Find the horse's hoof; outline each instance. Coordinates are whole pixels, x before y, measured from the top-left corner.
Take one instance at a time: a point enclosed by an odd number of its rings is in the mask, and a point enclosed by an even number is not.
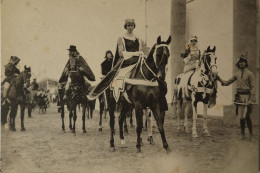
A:
[[[110,147],[110,151],[113,152],[115,152],[115,147]]]
[[[85,130],[83,130],[83,134],[86,133],[88,132]]]
[[[169,147],[167,148],[166,149],[167,154],[170,154],[172,151]]]
[[[185,128],[185,133],[187,134],[191,132],[188,128]]]
[[[101,132],[102,130],[102,128],[99,128],[98,131]]]
[[[137,157],[140,158],[144,158],[144,155],[142,154],[143,153],[138,151],[137,153]]]
[[[26,131],[26,129],[25,128],[21,128],[21,131]]]
[[[16,131],[16,128],[14,127],[10,127],[11,132],[12,131]]]
[[[127,146],[125,140],[121,140],[120,145],[121,148],[127,148]]]
[[[194,138],[198,138],[198,135],[196,134],[192,134],[193,139]]]
[[[207,133],[202,134],[206,137],[210,137],[212,136],[208,133]]]
[[[153,137],[151,136],[149,136],[147,140],[148,140],[151,145],[154,145],[156,143],[153,141]]]

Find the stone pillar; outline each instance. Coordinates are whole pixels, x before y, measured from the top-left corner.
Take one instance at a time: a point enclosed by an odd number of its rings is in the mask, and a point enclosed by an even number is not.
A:
[[[180,53],[184,51],[185,43],[186,13],[186,1],[180,0],[172,0],[171,3],[171,35],[172,39],[171,46],[171,69],[172,85],[172,90],[174,86],[174,80],[177,76],[178,75],[183,72],[183,64],[182,60],[180,56]]]
[[[257,58],[257,53],[256,48],[257,50],[256,31],[256,0],[233,0],[233,33],[233,64],[235,65],[236,62],[239,57],[247,52],[248,52],[248,57],[249,69],[253,71],[254,74],[256,74],[257,67],[256,66],[257,61],[256,56]],[[234,73],[238,70],[234,68],[233,73]],[[232,91],[235,92],[235,90]]]
[[[185,43],[186,13],[186,1],[184,0],[171,0],[171,28],[170,30],[172,39],[170,51],[171,55],[171,61],[170,59],[171,65],[171,88],[169,88],[171,95],[172,98],[173,94],[173,90],[175,86],[174,84],[174,80],[179,74],[183,72],[183,64],[182,60],[180,56],[180,53],[184,51]]]
[[[256,42],[256,81],[257,89],[256,87],[257,95],[258,96],[257,99],[258,99],[257,102],[259,105],[259,69],[260,53],[260,0],[256,0],[256,6],[257,10],[256,19],[256,39],[257,37]]]

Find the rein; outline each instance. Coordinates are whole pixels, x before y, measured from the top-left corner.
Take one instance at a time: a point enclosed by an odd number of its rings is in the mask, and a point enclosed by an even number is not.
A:
[[[156,73],[151,69],[144,58],[145,57],[142,57],[141,64],[140,68],[142,75],[146,81],[151,81],[149,82],[156,80],[154,79],[158,79],[158,77]],[[161,60],[157,66],[156,59],[156,52],[157,48],[162,47],[167,47],[169,50],[169,46],[166,44],[159,44],[161,45],[156,45],[155,48],[153,55],[153,57],[152,57],[156,67],[158,69],[162,63],[163,62],[165,53],[163,52]],[[145,76],[145,74],[144,74],[142,69],[143,65],[144,63],[145,65],[150,72],[152,73],[153,77],[151,80],[148,80]]]

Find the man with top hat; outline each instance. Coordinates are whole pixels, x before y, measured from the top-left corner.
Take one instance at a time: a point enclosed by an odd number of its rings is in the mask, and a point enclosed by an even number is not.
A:
[[[2,104],[7,103],[5,102],[9,102],[10,103],[9,99],[7,97],[8,92],[10,85],[12,81],[16,76],[16,75],[20,74],[20,70],[16,67],[20,61],[20,60],[21,59],[16,56],[11,56],[10,59],[9,63],[6,65],[5,66],[5,75],[6,77],[1,84],[2,86],[3,84],[3,97]]]
[[[221,82],[222,86],[227,86],[231,84],[236,81],[237,81],[236,86],[237,94],[236,92],[234,104],[237,106],[236,112],[237,114],[240,118],[240,124],[242,139],[246,138],[245,137],[245,125],[246,123],[249,131],[250,136],[250,140],[253,135],[252,122],[250,115],[252,111],[252,106],[256,101],[256,96],[255,79],[254,75],[248,68],[248,60],[246,55],[241,55],[237,61],[236,66],[239,70],[238,72],[233,75],[230,79],[226,81],[222,79],[218,76],[218,80]]]
[[[78,71],[83,77],[85,81],[85,85],[86,85],[88,89],[90,87],[92,82],[90,81],[95,81],[95,77],[92,71],[87,63],[77,50],[75,45],[70,45],[69,51],[69,59],[66,65],[60,78],[59,83],[61,87],[59,88],[63,88],[65,85],[65,92],[64,99],[66,99],[66,93],[69,88],[71,82],[70,73],[70,72],[74,71]]]

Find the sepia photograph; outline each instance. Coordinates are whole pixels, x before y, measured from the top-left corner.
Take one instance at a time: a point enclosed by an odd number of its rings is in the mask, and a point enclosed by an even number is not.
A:
[[[1,64],[1,88],[0,173],[255,173],[260,172],[259,161],[259,74],[260,48],[260,0],[0,0]]]

